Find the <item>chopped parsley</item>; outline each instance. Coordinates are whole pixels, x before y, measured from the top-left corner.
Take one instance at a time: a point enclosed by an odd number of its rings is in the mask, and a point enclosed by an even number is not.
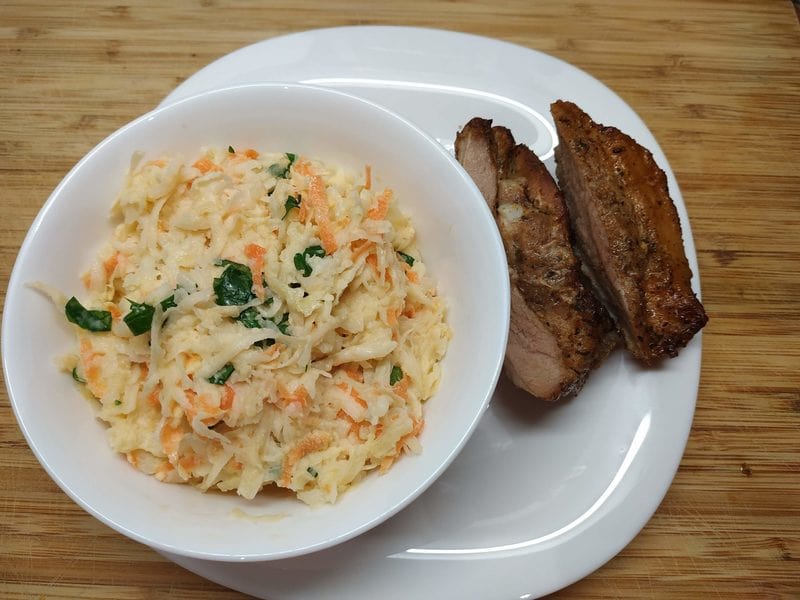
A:
[[[308,466],[306,470],[313,478],[317,478],[319,474],[318,471],[311,466]]]
[[[285,156],[288,162],[289,163],[284,166],[280,163],[271,164],[268,168],[268,172],[272,175],[277,178],[288,178],[290,170],[292,165],[296,159],[296,155],[291,153],[286,153]]]
[[[73,296],[67,302],[65,306],[65,314],[68,320],[73,323],[86,330],[96,332],[103,332],[111,330],[112,316],[109,311],[97,310],[90,310],[83,307],[79,301]]]
[[[226,260],[217,260],[214,265],[226,267],[220,276],[213,280],[213,286],[216,296],[216,304],[221,306],[242,305],[256,297],[252,292],[253,279],[250,268],[242,264]]]
[[[401,380],[403,379],[404,375],[402,368],[396,365],[392,367],[390,378],[390,385],[393,386]]]
[[[230,363],[228,363],[225,365],[215,373],[207,379],[211,383],[217,385],[223,385],[228,379],[235,370],[234,366]]]
[[[270,319],[277,327],[280,332],[285,335],[290,335],[288,334],[289,320],[289,313],[285,312],[280,320],[281,321],[275,321],[275,318]]]
[[[296,199],[293,195],[289,195],[284,205],[285,211],[283,218],[284,220],[291,210],[295,208],[299,208],[302,201],[301,195],[300,197],[299,193]]]
[[[415,261],[414,257],[411,256],[401,251],[396,252],[404,262],[405,261],[409,266],[413,267]]]
[[[161,301],[160,305],[163,311],[167,311],[169,308],[173,308],[177,306],[175,301],[174,292],[173,294]]]
[[[75,381],[79,383],[84,384],[86,383],[86,380],[85,380],[78,375],[77,371],[77,367],[74,367],[71,373],[72,377]]]
[[[129,299],[131,306],[130,311],[123,319],[133,335],[137,336],[150,331],[155,310],[154,307],[148,304],[134,302]]]
[[[235,154],[235,150],[230,144],[228,147],[228,152],[231,154]]]
[[[263,318],[256,307],[249,307],[240,313],[236,320],[243,324],[247,328],[263,328]]]
[[[294,264],[298,271],[302,271],[304,277],[308,277],[313,271],[312,267],[308,264],[307,259],[313,256],[316,257],[325,257],[326,255],[325,251],[320,245],[315,245],[307,248],[301,253],[296,253],[294,256]]]

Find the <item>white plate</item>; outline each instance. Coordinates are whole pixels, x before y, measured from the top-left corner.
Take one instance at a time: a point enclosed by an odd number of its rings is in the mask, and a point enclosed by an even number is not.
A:
[[[489,409],[460,456],[424,495],[385,524],[340,546],[300,558],[267,563],[229,564],[166,556],[191,571],[226,586],[264,599],[392,598],[530,598],[550,593],[582,578],[616,555],[641,529],[659,505],[677,469],[691,425],[700,371],[701,343],[699,334],[680,355],[656,369],[643,370],[620,351],[610,356],[575,399],[552,405],[532,402],[502,378]],[[202,69],[173,92],[165,102],[226,84],[285,80],[325,83],[378,101],[416,122],[449,147],[458,127],[477,114],[513,128],[519,139],[532,145],[553,169],[550,103],[559,98],[574,100],[598,121],[620,127],[650,149],[665,173],[680,215],[687,255],[694,274],[698,267],[687,215],[676,181],[656,140],[630,107],[604,85],[578,69],[542,53],[490,39],[445,31],[392,27],[357,27],[309,31],[272,39],[239,50]]]

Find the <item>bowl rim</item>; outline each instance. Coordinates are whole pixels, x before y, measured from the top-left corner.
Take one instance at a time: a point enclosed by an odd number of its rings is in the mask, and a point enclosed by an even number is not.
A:
[[[510,284],[508,278],[502,278],[502,289],[498,291],[505,302],[492,308],[502,311],[501,320],[507,324],[501,333],[502,338],[499,351],[490,365],[486,365],[486,393],[468,426],[461,434],[458,444],[449,451],[442,462],[414,488],[371,519],[339,535],[293,550],[243,554],[229,554],[188,550],[155,540],[107,516],[88,502],[53,469],[33,437],[19,409],[24,393],[18,390],[16,384],[17,378],[11,373],[5,350],[10,344],[8,322],[15,311],[9,311],[17,301],[18,292],[24,285],[20,271],[20,263],[32,250],[33,239],[53,206],[78,172],[109,144],[141,124],[163,113],[178,110],[180,106],[194,103],[208,97],[249,89],[310,93],[345,98],[350,102],[359,103],[401,123],[405,128],[413,131],[448,161],[460,174],[465,184],[473,189],[473,195],[481,200],[478,210],[484,212],[483,219],[494,223],[494,218],[476,185],[457,160],[434,138],[403,116],[375,102],[350,93],[320,86],[293,82],[262,82],[232,85],[203,91],[167,104],[162,104],[119,127],[100,141],[78,160],[50,193],[32,222],[19,248],[7,283],[0,338],[0,353],[5,384],[10,404],[17,423],[31,451],[49,476],[68,497],[90,515],[119,533],[156,550],[204,560],[246,562],[270,561],[301,556],[331,547],[352,539],[387,520],[410,504],[432,485],[452,463],[472,435],[490,403],[502,370],[508,337],[508,324],[510,320]],[[491,231],[490,245],[496,250],[507,272],[507,265],[503,242],[495,226]]]

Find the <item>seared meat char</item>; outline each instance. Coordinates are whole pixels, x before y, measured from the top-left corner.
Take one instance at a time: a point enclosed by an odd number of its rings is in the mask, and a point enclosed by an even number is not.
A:
[[[554,400],[578,391],[582,386],[590,370],[606,356],[618,341],[610,318],[584,282],[579,264],[570,244],[566,209],[560,192],[546,168],[528,147],[516,144],[509,130],[491,126],[491,121],[475,118],[465,126],[456,138],[456,156],[481,189],[490,207],[497,205],[496,218],[506,251],[511,279],[511,321],[505,365],[506,371],[514,384],[541,400]]]
[[[456,157],[471,177],[484,197],[493,213],[496,209],[496,205],[498,178],[498,165],[497,146],[490,142],[492,135],[491,121],[476,118],[456,136],[455,145]]]
[[[577,250],[601,299],[616,321],[629,351],[645,365],[653,365],[666,356],[672,357],[707,323],[707,317],[691,286],[692,274],[685,255],[677,211],[668,193],[666,176],[653,159],[651,153],[618,129],[598,124],[572,102],[557,101],[551,107],[560,143],[555,150],[558,180],[567,202]]]

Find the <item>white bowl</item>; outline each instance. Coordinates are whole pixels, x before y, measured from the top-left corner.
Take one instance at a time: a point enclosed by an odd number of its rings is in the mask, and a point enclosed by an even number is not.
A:
[[[212,560],[268,560],[295,556],[343,542],[387,519],[416,498],[446,469],[468,439],[489,402],[502,365],[509,318],[508,274],[502,245],[492,217],[475,185],[442,146],[401,117],[365,100],[339,92],[294,84],[262,84],[229,88],[202,94],[150,112],[114,133],[85,156],[56,188],[35,220],[21,248],[9,284],[3,320],[2,345],[5,380],[18,422],[33,452],[56,483],[85,510],[123,534],[155,548],[182,555]],[[75,337],[58,309],[25,283],[43,280],[69,295],[80,292],[79,277],[111,230],[108,214],[134,151],[196,153],[202,145],[288,150],[358,169],[368,162],[386,185],[390,185],[418,229],[420,250],[449,307],[448,319],[454,335],[443,365],[440,389],[426,404],[426,426],[421,436],[422,454],[398,461],[384,476],[373,474],[347,492],[335,505],[311,508],[296,500],[259,494],[252,502],[232,494],[203,493],[189,486],[164,484],[133,469],[106,444],[104,429],[70,379],[55,367],[53,358],[72,349]]]

